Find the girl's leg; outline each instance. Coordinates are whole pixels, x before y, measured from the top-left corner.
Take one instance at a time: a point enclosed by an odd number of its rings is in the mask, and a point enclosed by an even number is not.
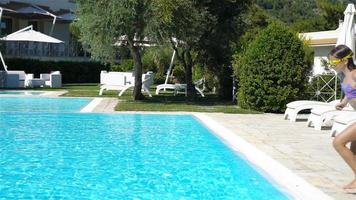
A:
[[[354,143],[356,140],[356,123],[354,123],[334,138],[333,145],[336,150],[350,167],[353,171],[355,175],[355,177],[353,181],[344,187],[346,189],[352,189],[356,188],[356,157],[354,153],[355,151],[356,153],[355,146],[356,144],[352,144],[351,149],[353,150],[347,149],[346,144],[350,142]]]

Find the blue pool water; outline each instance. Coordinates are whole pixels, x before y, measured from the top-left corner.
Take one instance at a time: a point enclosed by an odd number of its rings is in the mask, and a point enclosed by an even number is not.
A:
[[[210,132],[193,117],[188,115],[151,115],[129,114],[86,114],[71,112],[35,112],[0,112],[0,199],[230,199],[253,200],[283,200],[289,198],[267,180],[244,160],[238,156]],[[70,110],[75,110],[73,104],[78,105],[84,100],[69,99],[74,101]],[[43,103],[49,100],[34,98]],[[68,109],[63,105],[64,110]],[[0,102],[5,99],[0,98]]]
[[[35,98],[13,97],[0,97],[0,112],[68,112],[79,111],[83,107],[89,103],[92,99],[80,98]]]

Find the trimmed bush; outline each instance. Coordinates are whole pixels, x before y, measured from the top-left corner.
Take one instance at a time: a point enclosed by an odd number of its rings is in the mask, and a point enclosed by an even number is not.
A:
[[[133,59],[123,59],[120,64],[115,64],[111,66],[111,71],[125,72],[128,71],[134,71],[134,63]]]
[[[260,32],[252,42],[245,52],[239,55],[235,55],[235,62],[234,67],[237,72],[239,82],[238,103],[242,108],[252,109],[265,112],[282,112],[288,102],[302,98],[305,91],[308,79],[307,76],[311,69],[311,65],[310,54],[307,53],[306,47],[296,34],[290,31],[283,25],[277,23],[273,23]]]
[[[27,73],[31,73],[35,75],[35,77],[39,77],[39,74],[44,73],[49,73],[52,71],[60,71],[62,75],[62,83],[100,83],[100,70],[109,70],[109,66],[96,62],[81,62],[59,61],[58,62],[52,61],[44,61],[28,59],[6,59],[6,63],[9,70],[22,70]]]
[[[166,77],[166,73],[169,67],[173,51],[171,47],[167,46],[168,47],[162,46],[164,47],[151,47],[144,50],[142,57],[143,68],[144,72],[148,71],[152,71],[155,73],[154,80],[155,83],[158,84],[164,83]]]

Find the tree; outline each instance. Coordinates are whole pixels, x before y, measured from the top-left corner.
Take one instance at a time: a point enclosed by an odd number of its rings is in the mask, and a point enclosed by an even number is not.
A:
[[[245,23],[243,20],[242,15],[251,3],[251,0],[213,0],[204,2],[203,6],[207,7],[207,10],[212,20],[208,23],[208,27],[205,28],[202,36],[199,41],[197,50],[201,63],[205,64],[209,71],[216,75],[218,79],[218,85],[217,90],[220,97],[227,99],[231,99],[232,83],[232,78],[231,59],[233,52],[234,54],[231,44],[237,42],[245,30]]]
[[[177,57],[184,67],[186,74],[187,92],[189,97],[195,96],[195,90],[192,81],[192,68],[195,62],[199,62],[208,67],[208,69],[219,77],[221,88],[220,92],[221,96],[226,96],[227,93],[230,94],[231,80],[226,84],[226,79],[231,78],[231,74],[225,72],[230,64],[231,56],[232,52],[230,46],[230,42],[240,36],[242,32],[241,26],[239,26],[239,16],[249,4],[250,0],[210,0],[200,1],[178,0],[156,0],[157,6],[155,6],[160,14],[159,15],[161,20],[157,21],[157,25],[158,35],[163,38],[170,38],[174,37],[181,41],[178,48],[172,40],[172,46],[178,53]],[[193,60],[193,54],[196,55],[197,60]]]
[[[129,1],[121,0],[78,0],[77,3],[78,7],[77,14],[78,20],[74,23],[80,30],[80,40],[83,44],[91,53],[94,59],[97,59],[105,61],[113,61],[117,52],[115,45],[122,36],[126,37],[127,44],[134,61],[134,67],[135,85],[133,93],[134,100],[139,100],[144,98],[141,92],[142,86],[142,71],[141,50],[136,41],[143,41],[144,36],[144,32],[148,25],[152,12],[151,1],[141,0],[133,0]]]
[[[165,41],[169,40],[173,48],[176,52],[177,58],[184,68],[187,87],[187,96],[189,100],[196,97],[196,93],[192,79],[193,56],[192,55],[196,49],[197,51],[198,43],[208,25],[208,24],[211,19],[206,7],[202,6],[202,4],[197,1],[183,0],[153,0],[156,13],[155,24],[155,28],[152,30],[160,41]],[[177,41],[174,40],[176,37]]]

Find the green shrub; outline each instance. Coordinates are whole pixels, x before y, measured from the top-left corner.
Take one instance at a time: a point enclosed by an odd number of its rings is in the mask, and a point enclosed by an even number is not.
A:
[[[22,70],[27,73],[31,73],[35,75],[35,77],[39,77],[40,73],[49,73],[52,71],[60,71],[62,75],[62,83],[98,83],[100,80],[100,70],[109,70],[109,66],[96,62],[81,62],[59,61],[44,61],[28,59],[5,59],[9,70]]]
[[[176,64],[178,65],[174,66],[173,70],[173,74],[174,80],[172,80],[173,82],[180,83],[186,83],[185,76],[185,72],[184,67],[180,64]]]
[[[142,60],[144,72],[148,71],[152,71],[155,73],[154,80],[155,84],[160,84],[164,82],[166,77],[166,73],[169,67],[173,51],[171,47],[166,47],[162,46],[164,47],[152,47],[145,49],[144,54],[143,52]],[[176,60],[175,58],[175,62],[176,64]]]
[[[120,64],[117,64],[111,65],[111,71],[117,71],[121,72],[132,71],[134,70],[134,63],[133,59],[122,59]]]
[[[283,25],[277,23],[273,23],[260,32],[243,53],[235,57],[238,61],[235,60],[234,67],[237,72],[239,82],[238,103],[241,107],[266,112],[282,112],[288,102],[301,98],[305,91],[308,79],[307,76],[311,68],[311,62],[309,54],[306,51],[306,47],[296,34],[291,32]]]

